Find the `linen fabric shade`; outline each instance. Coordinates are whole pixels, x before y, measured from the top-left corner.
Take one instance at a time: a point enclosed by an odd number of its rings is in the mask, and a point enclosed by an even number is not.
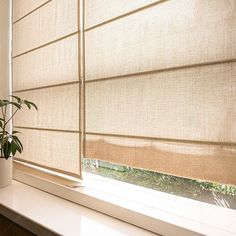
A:
[[[80,175],[80,157],[96,159],[183,177],[236,185],[235,169],[236,165],[236,10],[236,2],[229,0],[190,1],[184,0],[174,0],[170,1],[156,0],[145,1],[107,0],[88,0],[84,1],[72,0],[31,1],[26,5],[24,0],[14,1],[13,28],[13,86],[15,94],[37,102],[40,112],[23,113],[15,119],[14,124],[21,129],[25,150],[18,158],[61,171]]]
[[[18,96],[34,102],[38,105],[39,111],[20,111],[14,120],[14,125],[21,131],[20,135],[24,145],[24,151],[15,159],[25,162],[40,166],[45,168],[77,177],[81,177],[80,156],[80,122],[79,118],[80,106],[79,63],[78,64],[79,52],[79,8],[77,0],[53,0],[49,1],[35,0],[31,1],[21,0],[15,0],[13,3],[13,86],[14,94]]]
[[[236,48],[236,2],[228,0],[194,1],[183,0],[163,1],[128,1],[127,5],[119,1],[113,1],[109,4],[107,0],[88,0],[85,4],[85,52],[86,120],[85,125],[86,129],[85,157],[118,163],[124,165],[190,178],[230,184],[236,184],[235,170],[236,166]]]

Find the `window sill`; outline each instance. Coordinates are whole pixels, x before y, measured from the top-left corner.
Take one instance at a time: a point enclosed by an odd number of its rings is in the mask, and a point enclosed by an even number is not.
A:
[[[87,174],[84,175],[85,179],[79,188],[75,189],[56,184],[16,170],[14,174],[15,179],[35,187],[63,198],[119,219],[140,227],[162,235],[236,235],[236,211],[231,209],[224,208],[197,201],[176,196],[169,194],[151,190],[121,182]],[[140,235],[150,235],[152,234],[144,230]],[[125,233],[121,235],[130,235]],[[113,232],[109,235],[115,235]],[[133,233],[131,235],[139,235]],[[101,216],[105,217],[102,213]],[[93,228],[91,225],[89,228]],[[87,213],[87,218],[89,218]]]
[[[37,235],[53,235],[55,234],[72,236],[74,235],[78,236],[99,235],[109,236],[111,235],[118,236],[125,235],[150,236],[154,234],[129,224],[97,212],[87,208],[63,199],[44,192],[16,181],[13,181],[12,185],[2,189],[0,189],[0,212],[4,215],[20,225],[21,225]]]

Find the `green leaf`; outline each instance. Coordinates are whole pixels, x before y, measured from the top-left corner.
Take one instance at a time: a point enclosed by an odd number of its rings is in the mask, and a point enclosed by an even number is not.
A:
[[[21,153],[23,149],[21,147],[18,142],[15,141],[17,140],[12,140],[12,142],[14,146],[14,147],[16,150],[17,151],[20,153]]]
[[[5,106],[9,104],[11,102],[8,100],[2,100],[4,105]]]
[[[27,109],[31,109],[31,105],[26,101],[24,101],[24,104],[29,108]]]
[[[21,105],[15,102],[11,102],[8,104],[11,104],[19,109],[23,108],[21,106]]]
[[[11,143],[8,141],[4,143],[3,148],[3,153],[5,158],[8,159],[10,156],[11,151],[10,150]]]
[[[4,135],[9,135],[9,133],[6,129],[4,132]],[[3,132],[2,131],[2,133],[3,133]]]
[[[11,147],[11,150],[12,156],[15,156],[17,149],[16,145],[13,141],[11,144],[12,149]]]
[[[15,143],[19,144],[20,147],[23,151],[23,146],[21,142],[17,136],[13,135],[12,138],[12,139]]]
[[[19,103],[21,102],[21,98],[17,96],[13,95],[10,96],[14,98],[17,100],[18,104]]]
[[[12,134],[22,133],[21,132],[17,131],[12,131]]]
[[[0,107],[3,107],[7,105],[9,101],[5,100],[0,100]]]
[[[37,110],[38,110],[38,108],[33,102],[27,101],[27,102]]]

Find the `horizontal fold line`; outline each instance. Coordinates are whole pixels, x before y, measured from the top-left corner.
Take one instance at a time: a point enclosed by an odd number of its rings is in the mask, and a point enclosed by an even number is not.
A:
[[[82,133],[78,130],[68,130],[62,129],[46,128],[42,128],[30,127],[18,126],[14,126],[14,128],[23,129],[32,130],[47,131],[59,132],[70,133],[79,133],[77,134]]]
[[[87,32],[91,30],[99,27],[112,22],[125,17],[141,11],[152,7],[168,1],[169,0],[160,0],[158,1],[144,6],[123,14],[113,18],[100,23],[93,26],[89,27],[84,30],[84,32]]]
[[[59,38],[44,44],[37,47],[24,52],[19,54],[12,57],[14,59],[21,56],[37,50],[39,49],[47,46],[62,40],[77,34],[80,32],[78,30],[74,32],[65,36]]]
[[[53,0],[48,0],[48,1],[37,7],[29,12],[25,15],[21,17],[12,23],[13,25],[18,22],[20,21],[34,12],[39,9],[46,5]]]
[[[18,90],[14,90],[13,93],[18,93],[31,91],[44,89],[56,87],[66,86],[69,85],[78,84],[81,82],[79,81],[71,81],[73,82],[69,82],[58,84],[56,84],[44,86],[37,87],[24,89]]]
[[[54,174],[47,173],[50,175],[57,175],[57,173],[60,173],[65,175],[70,176],[81,179],[81,175],[77,174],[71,172],[56,168],[45,165],[40,164],[30,161],[20,158],[14,157],[12,161],[23,165],[26,164],[32,165],[32,167],[28,166],[30,168],[38,167],[55,172]],[[59,177],[62,178],[63,180],[63,177]],[[38,171],[40,171],[39,169]]]
[[[235,146],[236,148],[236,143],[234,142],[225,142],[209,141],[191,140],[183,139],[179,139],[165,138],[157,137],[139,136],[132,135],[118,134],[101,133],[95,132],[85,132],[86,135],[88,135],[102,136],[113,137],[127,138],[136,139],[150,140],[159,141],[171,142],[180,143],[187,143],[192,144],[207,145],[226,146]]]
[[[212,66],[210,65],[224,64],[236,62],[236,59],[226,59],[228,60],[223,60],[217,61],[207,62],[192,64],[179,66],[171,67],[160,69],[146,71],[133,73],[120,75],[114,76],[97,78],[97,79],[86,80],[85,83],[91,83],[103,81],[110,80],[125,78],[136,76],[138,76],[150,74],[166,72],[178,70],[195,68],[197,67]]]

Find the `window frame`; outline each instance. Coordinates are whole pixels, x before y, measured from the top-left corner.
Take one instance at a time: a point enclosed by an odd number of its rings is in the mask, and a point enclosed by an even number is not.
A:
[[[92,174],[84,173],[84,180],[79,181],[77,188],[70,187],[50,181],[45,178],[40,178],[31,174],[13,168],[13,178],[17,181],[21,182],[49,193],[107,215],[155,233],[162,235],[184,235],[188,236],[197,235],[234,235],[236,228],[232,223],[236,216],[236,210],[229,209],[212,205],[198,201],[161,192],[147,189],[142,187],[98,176]],[[155,191],[155,204],[161,203],[158,208],[152,206],[152,195]],[[140,199],[131,201],[128,196],[132,195],[132,194]],[[140,196],[143,194],[147,196],[145,199]],[[228,216],[232,216],[230,220]],[[112,190],[111,186],[115,187]],[[172,209],[170,205],[174,206]]]

